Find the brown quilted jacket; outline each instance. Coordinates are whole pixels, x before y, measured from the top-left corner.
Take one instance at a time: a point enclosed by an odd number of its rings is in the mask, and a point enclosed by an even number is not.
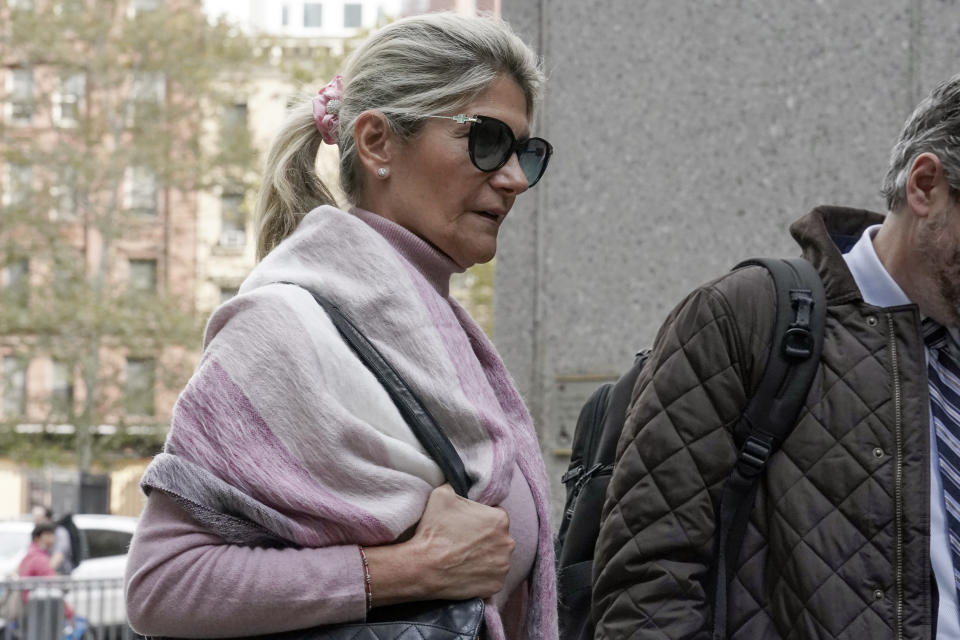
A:
[[[793,224],[791,232],[822,276],[829,304],[822,360],[796,427],[772,460],[760,486],[729,595],[729,637],[739,640],[838,638],[862,640],[931,638],[935,622],[929,553],[929,424],[926,370],[917,307],[877,308],[864,303],[833,238],[855,236],[882,217],[863,210],[820,207]],[[773,324],[773,283],[764,268],[752,267],[735,271],[694,291],[673,311],[659,333],[649,361],[639,379],[618,450],[596,550],[594,609],[598,638],[710,639],[715,516],[721,487],[737,457],[734,427],[764,369]]]

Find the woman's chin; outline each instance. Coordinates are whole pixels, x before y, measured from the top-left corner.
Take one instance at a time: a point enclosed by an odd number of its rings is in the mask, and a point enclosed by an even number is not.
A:
[[[489,262],[495,257],[496,249],[496,243],[489,247],[478,247],[463,256],[462,260],[454,260],[462,267],[467,269],[477,264],[483,264]]]

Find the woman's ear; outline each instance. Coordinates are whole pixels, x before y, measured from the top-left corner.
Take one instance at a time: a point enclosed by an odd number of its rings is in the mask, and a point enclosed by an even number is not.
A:
[[[371,110],[358,115],[354,125],[354,139],[359,159],[369,173],[375,174],[379,168],[389,167],[395,150],[395,138],[388,124],[385,116],[379,111]]]

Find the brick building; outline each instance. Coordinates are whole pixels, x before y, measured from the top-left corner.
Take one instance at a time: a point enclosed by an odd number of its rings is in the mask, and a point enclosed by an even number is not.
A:
[[[199,98],[189,86],[202,80],[191,69],[176,68],[176,48],[185,57],[189,48],[158,28],[161,20],[176,19],[184,38],[193,37],[206,23],[199,3],[192,0],[130,0],[118,3],[95,0],[10,0],[0,7],[0,426],[4,452],[15,463],[57,460],[89,470],[98,446],[139,451],[161,441],[176,394],[176,382],[192,365],[198,341],[196,293],[199,192],[206,186],[196,171],[203,163],[194,143],[201,126]],[[21,507],[28,507],[26,496],[38,493],[25,487]],[[169,18],[161,16],[161,9],[179,12]],[[154,47],[166,47],[170,52],[152,54]]]

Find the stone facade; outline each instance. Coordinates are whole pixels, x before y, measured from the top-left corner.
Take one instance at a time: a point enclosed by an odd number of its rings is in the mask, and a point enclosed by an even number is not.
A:
[[[720,274],[747,256],[796,254],[796,249],[785,227],[816,204],[829,203],[883,210],[879,187],[890,149],[912,107],[937,82],[959,71],[960,4],[911,0],[848,3],[753,0],[686,2],[618,0],[514,0],[504,4],[503,15],[543,57],[549,76],[546,98],[534,131],[552,141],[556,151],[546,178],[531,192],[521,197],[502,230],[496,280],[495,340],[534,414],[552,476],[558,479],[565,467],[578,406],[598,382],[626,369],[635,351],[650,344],[665,315],[691,288]],[[563,496],[557,479],[555,496]]]

